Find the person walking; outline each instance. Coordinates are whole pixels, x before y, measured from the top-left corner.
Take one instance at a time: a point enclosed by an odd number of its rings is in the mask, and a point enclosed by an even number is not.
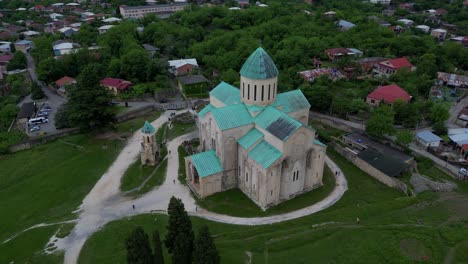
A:
[[[135,205],[133,203],[132,206],[133,210],[135,210]]]
[[[173,183],[175,184],[175,179],[173,179]]]

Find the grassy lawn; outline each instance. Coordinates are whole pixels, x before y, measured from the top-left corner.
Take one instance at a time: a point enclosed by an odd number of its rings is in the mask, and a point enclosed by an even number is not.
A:
[[[6,243],[1,243],[15,234],[29,227],[43,222],[50,223],[71,219],[75,217],[72,213],[80,204],[85,196],[114,160],[123,145],[121,141],[115,140],[98,140],[86,135],[75,135],[62,138],[50,143],[10,155],[0,156],[0,212],[1,218],[0,223],[0,263],[9,263],[13,261],[17,263],[34,262],[43,256],[38,251],[43,248],[48,240],[61,225],[55,225],[31,230],[26,232]]]
[[[155,167],[142,165],[140,159],[137,159],[126,171],[122,178],[121,179],[120,190],[124,192],[127,191],[131,190],[138,187],[155,169]]]
[[[196,130],[197,128],[195,123],[190,123],[186,124],[182,123],[174,123],[173,122],[172,127],[173,128],[167,129],[166,136],[167,141],[169,141],[176,138],[180,136]]]
[[[154,187],[162,185],[165,179],[167,170],[167,159],[166,159],[162,161],[157,169],[151,177],[140,190],[133,192],[130,193],[130,195],[135,196],[139,196],[148,192],[149,191],[151,191]]]
[[[331,207],[310,216],[271,225],[257,226],[240,226],[221,224],[197,218],[191,218],[195,229],[203,223],[207,223],[220,252],[222,263],[245,263],[247,250],[252,254],[252,263],[317,263],[415,263],[423,258],[428,259],[423,263],[443,263],[448,253],[452,251],[454,263],[466,263],[468,259],[468,230],[465,218],[457,222],[448,221],[453,213],[439,197],[439,194],[425,193],[416,197],[407,197],[392,189],[386,187],[335,153],[330,150],[329,155],[344,171],[348,180],[349,188],[341,200]],[[153,214],[118,220],[107,225],[87,241],[80,255],[79,263],[125,263],[125,255],[124,240],[132,229],[140,225],[148,231],[158,229],[164,237],[167,216]],[[356,217],[360,218],[360,224],[356,224]],[[423,224],[417,224],[420,219]],[[168,256],[165,251],[166,261]]]
[[[243,217],[252,217],[274,215],[289,212],[303,208],[313,204],[325,198],[333,189],[335,185],[334,175],[326,165],[323,180],[324,186],[301,195],[271,208],[266,211],[263,211],[255,204],[239,189],[234,189],[216,194],[197,201],[200,207],[222,214]]]
[[[183,184],[187,183],[186,182],[186,174],[185,161],[184,156],[185,158],[188,154],[182,146],[179,146],[178,149],[179,166],[178,173],[178,180]]]
[[[130,120],[117,124],[116,127],[117,131],[122,132],[133,132],[143,127],[145,121],[151,122],[158,118],[161,114],[161,112],[157,111],[153,111],[144,116]]]

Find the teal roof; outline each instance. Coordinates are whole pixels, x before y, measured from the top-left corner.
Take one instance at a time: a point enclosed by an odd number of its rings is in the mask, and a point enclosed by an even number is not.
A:
[[[258,130],[254,128],[238,140],[238,142],[243,148],[248,149],[265,136],[263,134]]]
[[[249,124],[253,122],[252,118],[250,114],[247,110],[244,104],[235,104],[237,105],[232,105],[220,108],[213,108],[212,111],[214,117],[220,129],[223,130],[229,129],[242,126]]]
[[[255,112],[262,111],[266,108],[264,106],[252,105],[246,105],[247,109],[252,112]]]
[[[214,150],[209,150],[211,151],[202,152],[191,156],[193,164],[197,171],[200,177],[204,177],[218,173],[223,171],[221,163]]]
[[[283,93],[277,95],[277,98],[274,104],[274,106],[282,106],[282,111],[286,113],[294,112],[305,108],[309,109],[311,105],[310,104],[300,89],[297,90],[291,91]]]
[[[315,138],[313,143],[317,145],[324,146],[322,147],[327,147],[325,144],[320,141],[316,139]]]
[[[285,141],[298,129],[303,125],[300,122],[294,119],[272,106],[267,108],[255,118],[255,123],[276,137],[284,141]]]
[[[237,88],[231,85],[224,82],[220,82],[210,93],[210,95],[216,98],[222,102],[226,105],[240,104],[240,90]]]
[[[282,152],[277,149],[268,143],[264,140],[263,140],[258,144],[250,151],[249,150],[248,156],[254,160],[264,168],[266,169],[270,166],[283,155]]]
[[[151,134],[155,132],[155,128],[147,121],[145,121],[143,128],[142,127],[141,132],[147,134]]]
[[[257,80],[268,79],[276,77],[279,73],[277,68],[271,57],[267,54],[263,48],[259,47],[250,55],[241,68],[240,75],[248,78]]]
[[[215,107],[210,104],[206,106],[198,113],[198,115],[200,118],[204,118],[205,115],[211,111],[213,111],[211,110]]]

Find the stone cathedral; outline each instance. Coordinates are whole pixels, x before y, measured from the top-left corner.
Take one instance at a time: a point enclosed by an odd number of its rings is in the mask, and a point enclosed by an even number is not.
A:
[[[201,198],[233,188],[238,188],[262,209],[268,208],[322,185],[326,146],[315,138],[316,134],[315,130],[307,125],[310,105],[300,89],[278,94],[278,70],[272,59],[262,48],[258,48],[249,57],[242,67],[240,73],[240,88],[222,82],[210,92],[210,104],[198,113],[197,122],[200,140],[199,153],[185,158],[187,184]]]

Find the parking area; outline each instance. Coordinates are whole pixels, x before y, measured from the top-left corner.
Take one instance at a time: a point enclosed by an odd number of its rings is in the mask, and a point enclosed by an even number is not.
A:
[[[31,137],[42,136],[40,135],[53,134],[58,130],[55,127],[55,116],[57,109],[50,104],[51,103],[47,102],[37,103],[37,109],[36,116],[29,121],[28,135]]]

